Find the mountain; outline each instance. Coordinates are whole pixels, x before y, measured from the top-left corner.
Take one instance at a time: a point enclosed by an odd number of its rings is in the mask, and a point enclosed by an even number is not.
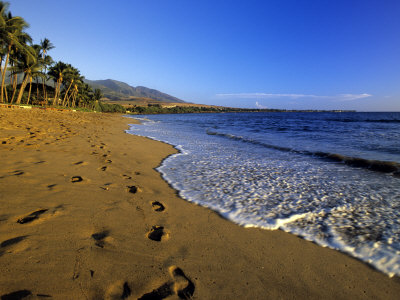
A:
[[[89,80],[85,79],[85,82],[90,85],[94,89],[100,89],[105,97],[111,100],[128,100],[131,98],[145,98],[167,103],[185,103],[185,101],[172,96],[161,92],[157,90],[141,86],[133,87],[123,82],[118,81],[110,79],[102,80]]]

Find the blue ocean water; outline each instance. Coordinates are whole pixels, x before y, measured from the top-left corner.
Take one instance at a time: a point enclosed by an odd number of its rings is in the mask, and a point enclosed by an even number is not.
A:
[[[174,145],[181,152],[167,158],[158,169],[166,180],[177,190],[182,198],[216,210],[226,218],[243,226],[282,230],[301,236],[318,244],[345,252],[368,263],[390,276],[400,275],[400,113],[302,113],[241,113],[207,114],[156,115],[134,117],[142,121],[142,125],[132,125],[128,132],[158,140]]]

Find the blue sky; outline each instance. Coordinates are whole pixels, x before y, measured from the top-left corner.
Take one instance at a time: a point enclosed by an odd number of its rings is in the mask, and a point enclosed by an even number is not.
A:
[[[15,0],[9,2],[12,13],[24,17],[30,25],[28,31],[37,43],[46,36],[57,46],[49,54],[56,60],[60,60],[73,64],[88,79],[116,79],[134,86],[141,85],[159,90],[190,102],[240,107],[260,107],[294,109],[354,109],[362,111],[400,111],[400,1],[392,0],[371,1],[365,0],[323,0],[229,1],[147,0],[85,1],[44,0],[39,1]]]

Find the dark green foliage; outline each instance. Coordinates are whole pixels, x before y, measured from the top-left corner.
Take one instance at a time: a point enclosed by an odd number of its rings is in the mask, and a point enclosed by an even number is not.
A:
[[[96,101],[94,107],[94,111],[101,112],[110,112],[125,113],[126,111],[126,109],[122,106],[118,104],[110,104],[104,103],[100,101]]]
[[[103,96],[102,91],[99,89],[95,89],[94,92],[94,98],[96,101],[100,100]]]

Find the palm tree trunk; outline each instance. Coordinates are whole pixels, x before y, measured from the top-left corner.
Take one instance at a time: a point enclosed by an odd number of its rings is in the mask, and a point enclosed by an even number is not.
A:
[[[3,100],[5,88],[5,75],[7,68],[8,63],[11,49],[12,44],[10,43],[7,54],[6,58],[5,65],[2,71],[2,75],[1,92],[0,103],[3,103]]]
[[[36,78],[36,82],[37,92],[37,96],[36,101],[40,100],[39,99],[39,91],[38,84],[39,86],[38,79],[39,78]]]
[[[8,91],[7,93],[6,87],[4,87],[5,99],[8,104]]]
[[[45,84],[44,83],[43,92],[45,103],[47,105],[48,105],[47,90],[47,85]]]
[[[57,104],[58,106],[58,98],[61,86],[61,79],[58,79],[57,81],[57,85],[55,91],[54,101],[53,105]]]
[[[42,78],[43,88],[43,92],[42,90],[43,94],[43,100],[45,101],[46,107],[47,105],[47,98],[46,93],[45,82],[45,78]],[[46,74],[46,70],[45,68],[45,72]]]
[[[67,102],[68,104],[73,95],[74,91],[73,92],[72,91],[67,99]]]
[[[14,100],[16,92],[17,84],[18,81],[17,74],[14,74],[13,87],[13,93],[12,98],[10,103],[12,104]]]
[[[2,69],[3,56],[1,56],[0,59],[0,74],[2,74],[2,71],[3,67]]]
[[[29,90],[27,102],[28,105],[30,101],[31,90],[32,86],[32,78],[29,74],[29,82],[30,80]]]
[[[16,104],[20,104],[21,102],[22,96],[24,91],[27,84],[28,79],[28,75],[27,77],[26,75],[21,85],[19,93],[17,99]]]
[[[70,107],[73,105],[69,104],[74,100],[73,99],[75,92],[75,90],[73,90],[71,94],[71,96],[68,100],[67,103],[69,108]],[[71,99],[71,102],[70,101]]]
[[[53,106],[55,105],[56,90],[56,88],[58,84],[58,79],[56,83],[56,81],[54,81],[54,93]]]
[[[73,93],[72,91],[71,93],[67,100],[69,106],[70,101],[71,99],[71,106],[72,104],[72,100],[73,102],[74,94],[75,96],[77,92],[76,88],[76,84],[74,87]]]
[[[72,85],[73,81],[74,80],[72,80],[67,90],[62,103],[63,107],[65,104],[65,102],[67,98],[68,93]]]
[[[57,82],[54,83],[54,93],[53,106],[57,105],[56,104],[57,94],[57,89],[59,81],[59,80],[58,78]]]
[[[61,89],[62,81],[61,79],[58,86],[57,101],[59,101],[59,97],[61,96]]]
[[[75,107],[76,98],[77,92],[75,92],[73,98],[73,100],[71,104],[73,104],[70,106]]]

